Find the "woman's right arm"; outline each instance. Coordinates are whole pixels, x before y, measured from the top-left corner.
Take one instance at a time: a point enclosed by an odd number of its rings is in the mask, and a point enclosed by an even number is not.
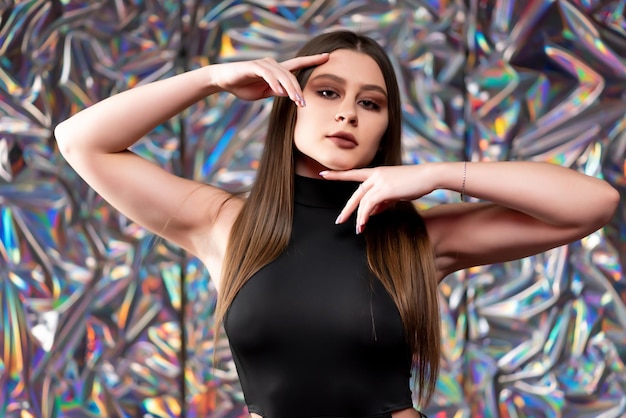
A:
[[[203,259],[223,250],[232,223],[241,205],[239,200],[233,199],[221,208],[230,195],[217,188],[172,175],[160,167],[128,151],[129,147],[156,127],[206,96],[222,91],[228,91],[245,100],[254,100],[275,95],[288,95],[297,103],[302,93],[291,71],[303,67],[320,64],[328,58],[323,55],[309,56],[278,63],[270,59],[208,66],[131,89],[108,98],[76,114],[56,127],[55,134],[61,153],[78,174],[99,194],[113,206],[131,219]]]

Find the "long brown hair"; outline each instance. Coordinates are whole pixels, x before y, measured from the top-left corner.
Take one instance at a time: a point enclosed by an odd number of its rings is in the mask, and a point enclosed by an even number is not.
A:
[[[408,344],[412,353],[417,372],[418,400],[421,405],[427,404],[434,391],[440,362],[440,328],[436,273],[432,248],[429,242],[424,222],[410,202],[398,202],[384,212],[371,218],[365,231],[368,263],[371,270],[389,292],[400,312]],[[235,296],[245,283],[260,269],[278,257],[286,247],[290,238],[293,218],[294,196],[294,131],[296,120],[296,107],[287,97],[276,97],[274,101],[264,148],[255,182],[248,198],[232,228],[223,268],[214,324],[219,328]],[[296,55],[301,56],[346,49],[366,54],[376,61],[382,72],[387,87],[389,123],[372,166],[401,164],[401,113],[399,89],[392,64],[383,49],[371,38],[346,31],[338,31],[317,36],[307,43]],[[303,88],[314,68],[307,68],[293,73]]]

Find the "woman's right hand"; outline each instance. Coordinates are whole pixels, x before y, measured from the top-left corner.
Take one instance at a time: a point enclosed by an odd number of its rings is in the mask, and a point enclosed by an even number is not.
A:
[[[289,96],[296,104],[303,106],[302,90],[292,71],[322,64],[328,60],[329,53],[298,57],[280,63],[271,58],[266,58],[257,60],[211,65],[210,70],[211,83],[224,91],[230,92],[242,100],[256,100],[274,96]]]

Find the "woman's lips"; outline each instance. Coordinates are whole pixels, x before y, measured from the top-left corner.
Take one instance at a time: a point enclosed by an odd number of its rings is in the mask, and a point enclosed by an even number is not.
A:
[[[358,144],[356,140],[353,135],[346,133],[342,132],[338,132],[327,136],[327,138],[337,145],[340,148],[346,149],[350,149],[355,148]]]

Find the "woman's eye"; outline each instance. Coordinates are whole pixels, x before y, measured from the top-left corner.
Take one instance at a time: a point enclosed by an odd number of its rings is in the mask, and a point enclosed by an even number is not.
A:
[[[365,108],[369,110],[379,110],[380,108],[380,106],[376,103],[370,100],[362,100],[361,103],[361,105]]]
[[[318,93],[319,96],[330,99],[337,97],[337,93],[331,90],[319,90]]]

